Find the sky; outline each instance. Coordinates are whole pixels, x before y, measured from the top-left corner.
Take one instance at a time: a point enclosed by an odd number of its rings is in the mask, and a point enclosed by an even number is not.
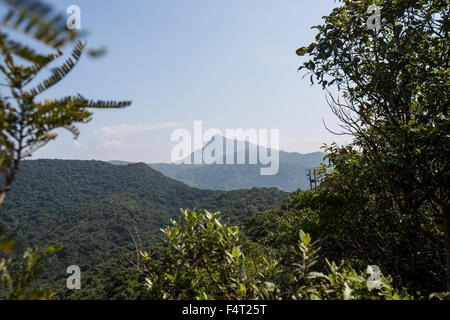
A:
[[[118,160],[138,162],[170,162],[171,150],[177,142],[171,141],[171,133],[178,128],[193,130],[194,121],[202,121],[204,129],[215,128],[224,131],[228,129],[280,129],[280,148],[286,151],[304,153],[319,151],[323,143],[345,142],[344,138],[328,133],[323,124],[323,119],[332,130],[339,124],[327,105],[324,91],[318,86],[311,86],[308,78],[301,78],[305,73],[297,70],[304,60],[295,54],[296,49],[313,41],[316,32],[310,28],[321,23],[321,17],[329,13],[335,4],[334,0],[311,1],[307,0],[171,0],[79,0],[48,1],[64,12],[69,5],[78,5],[81,10],[81,29],[88,33],[86,37],[89,48],[107,47],[107,55],[97,59],[83,57],[75,69],[62,81],[47,92],[44,98],[55,98],[78,93],[91,99],[114,100],[133,100],[132,106],[118,110],[96,110],[90,123],[79,125],[81,133],[77,141],[69,133],[61,130],[57,139],[35,153],[34,158]]]

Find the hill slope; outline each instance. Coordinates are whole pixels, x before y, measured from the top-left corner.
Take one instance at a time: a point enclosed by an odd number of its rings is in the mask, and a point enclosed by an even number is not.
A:
[[[144,247],[161,235],[159,229],[169,223],[169,219],[177,216],[180,208],[202,208],[213,211],[220,210],[225,218],[235,223],[259,211],[266,209],[286,197],[286,193],[273,188],[241,190],[227,192],[196,189],[169,178],[142,163],[119,166],[97,161],[43,160],[24,161],[13,189],[0,208],[0,222],[6,225],[27,245],[39,244],[41,246],[62,243],[64,248],[52,262],[46,276],[64,287],[66,276],[65,271],[66,267],[73,264],[78,265],[85,271],[109,258],[134,249],[133,238],[142,240]]]

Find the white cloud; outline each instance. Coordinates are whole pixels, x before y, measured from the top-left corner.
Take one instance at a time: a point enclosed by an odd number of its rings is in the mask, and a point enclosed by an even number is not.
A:
[[[115,140],[122,139],[128,136],[133,135],[137,135],[145,132],[156,131],[166,129],[174,128],[180,126],[180,124],[172,122],[161,122],[163,123],[143,124],[129,125],[125,124],[112,126],[104,126],[94,131],[95,135],[102,138],[107,138]]]
[[[130,148],[134,148],[138,146],[135,144],[131,144],[125,143],[121,141],[117,140],[110,140],[105,142],[101,145],[101,148],[107,148],[105,149],[112,148],[119,149]]]
[[[167,135],[167,142],[170,142],[170,134],[166,134],[165,130],[169,130],[181,126],[180,124],[173,122],[159,122],[161,123],[139,124],[131,125],[125,124],[101,127],[94,131],[93,136],[96,145],[95,149],[102,154],[101,158],[106,159],[115,159],[131,161],[151,161],[152,155],[155,154],[154,149],[154,145],[162,144],[161,143]],[[171,152],[167,151],[167,159]]]

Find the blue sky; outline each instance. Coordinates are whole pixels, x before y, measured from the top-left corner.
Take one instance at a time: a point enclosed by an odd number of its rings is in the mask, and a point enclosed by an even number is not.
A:
[[[177,128],[192,129],[195,120],[202,120],[205,128],[217,128],[224,131],[228,128],[280,129],[280,145],[283,150],[304,153],[318,151],[324,142],[345,141],[327,132],[322,123],[323,118],[329,127],[335,128],[337,124],[326,103],[324,92],[317,86],[312,86],[297,70],[303,60],[294,53],[296,49],[311,42],[316,34],[310,27],[320,23],[322,16],[328,14],[335,4],[334,0],[311,1],[307,0],[264,1],[260,0],[185,0],[181,1],[145,0],[91,0],[75,1],[57,0],[49,2],[64,11],[69,5],[76,4],[81,8],[81,28],[88,33],[88,45],[95,48],[106,46],[109,52],[100,59],[83,58],[73,72],[58,85],[48,91],[47,98],[79,93],[93,99],[134,100],[131,107],[120,110],[95,111],[93,119],[89,124],[80,125],[81,135],[75,142],[69,133],[61,131],[57,140],[44,147],[35,154],[35,158],[119,160],[151,162],[169,162],[171,150],[175,143],[170,140],[171,132]]]

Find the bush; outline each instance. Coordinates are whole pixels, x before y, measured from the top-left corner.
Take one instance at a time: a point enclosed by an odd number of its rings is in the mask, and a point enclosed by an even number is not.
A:
[[[243,243],[237,226],[228,227],[220,222],[219,213],[182,210],[182,217],[163,230],[171,247],[160,261],[152,260],[147,252],[142,252],[141,255],[146,264],[145,279],[149,297],[156,299],[280,299],[284,298],[301,299],[383,299],[412,299],[405,289],[398,291],[391,286],[392,279],[374,271],[372,267],[367,268],[370,273],[368,279],[363,272],[359,273],[342,261],[339,265],[326,259],[327,274],[313,269],[319,258],[318,254],[317,241],[312,243],[310,234],[300,231],[297,246],[291,249],[299,261],[294,264],[294,274],[290,288],[295,288],[290,292],[281,292],[277,275],[285,270],[283,266],[264,254],[256,243],[249,242]]]

